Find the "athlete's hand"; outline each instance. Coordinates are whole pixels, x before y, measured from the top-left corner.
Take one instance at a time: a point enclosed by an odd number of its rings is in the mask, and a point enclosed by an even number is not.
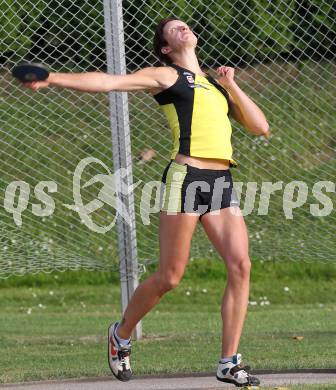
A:
[[[219,74],[219,78],[218,80],[223,86],[224,87],[229,87],[234,84],[234,75],[235,69],[231,67],[223,66],[221,66],[216,69],[218,76]]]
[[[25,82],[21,82],[21,85],[32,90],[36,92],[37,91],[40,89],[45,88],[49,86],[49,82],[48,79],[43,81]]]

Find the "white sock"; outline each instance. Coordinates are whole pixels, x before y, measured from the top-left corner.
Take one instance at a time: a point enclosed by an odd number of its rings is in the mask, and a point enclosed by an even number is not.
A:
[[[224,357],[220,359],[220,363],[224,363],[222,364],[229,362],[233,362],[233,358],[235,355],[228,357]]]
[[[128,345],[131,339],[132,338],[127,339],[123,339],[117,335],[117,330],[118,332],[119,325],[118,325],[114,333],[115,336],[120,345],[124,346]]]

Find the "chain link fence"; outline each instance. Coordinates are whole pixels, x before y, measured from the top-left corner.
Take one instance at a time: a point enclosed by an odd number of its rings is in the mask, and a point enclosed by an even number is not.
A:
[[[156,23],[163,17],[174,16],[188,23],[199,37],[198,55],[204,71],[210,71],[223,64],[236,67],[236,79],[241,88],[261,106],[271,126],[272,137],[268,140],[250,135],[237,124],[233,123],[234,158],[240,165],[232,170],[234,181],[241,183],[242,207],[256,194],[255,208],[245,216],[249,231],[251,258],[261,260],[335,261],[335,175],[336,171],[335,60],[335,2],[328,0],[304,2],[284,0],[202,2],[197,0],[165,1],[122,1],[127,72],[159,64],[150,49]],[[22,2],[4,0],[0,12],[1,36],[1,134],[0,143],[1,163],[0,277],[16,274],[83,268],[118,270],[117,232],[115,226],[103,235],[91,230],[83,223],[74,204],[73,193],[73,176],[79,163],[89,156],[95,157],[113,171],[109,105],[109,98],[104,94],[88,94],[70,90],[50,89],[35,93],[20,87],[11,77],[10,69],[22,60],[45,63],[52,71],[70,72],[107,71],[104,0],[85,1],[73,0]],[[153,99],[144,92],[128,94],[132,150],[133,182],[139,184],[134,191],[138,260],[143,264],[157,262],[159,253],[158,240],[158,212],[151,213],[145,221],[141,212],[141,201],[145,184],[160,179],[170,155],[171,137],[164,118]],[[82,175],[82,196],[84,205],[99,197],[103,183],[98,175],[109,174],[99,163],[91,163]],[[191,258],[219,257],[199,226],[193,239]],[[109,226],[116,216],[112,205],[106,202],[89,216],[97,226]],[[280,183],[281,189],[271,194],[267,216],[259,211],[263,182]],[[39,188],[49,195],[50,210],[38,213],[36,208],[42,201]],[[285,212],[287,198],[293,197],[292,215]]]

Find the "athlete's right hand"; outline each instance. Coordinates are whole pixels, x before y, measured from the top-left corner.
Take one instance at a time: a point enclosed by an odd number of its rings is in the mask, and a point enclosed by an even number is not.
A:
[[[45,88],[49,86],[49,82],[48,79],[43,81],[25,82],[21,82],[21,84],[25,87],[30,89],[36,92],[37,91],[43,88]]]

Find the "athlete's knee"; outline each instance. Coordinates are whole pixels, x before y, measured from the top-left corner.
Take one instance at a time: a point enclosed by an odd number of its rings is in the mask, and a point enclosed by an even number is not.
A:
[[[250,277],[251,267],[251,262],[249,256],[238,256],[230,259],[228,263],[227,270],[228,268],[229,277],[235,279],[246,279]]]
[[[183,275],[179,273],[175,272],[167,272],[157,271],[157,278],[158,288],[161,294],[163,294],[176,288],[179,284],[181,280]]]

